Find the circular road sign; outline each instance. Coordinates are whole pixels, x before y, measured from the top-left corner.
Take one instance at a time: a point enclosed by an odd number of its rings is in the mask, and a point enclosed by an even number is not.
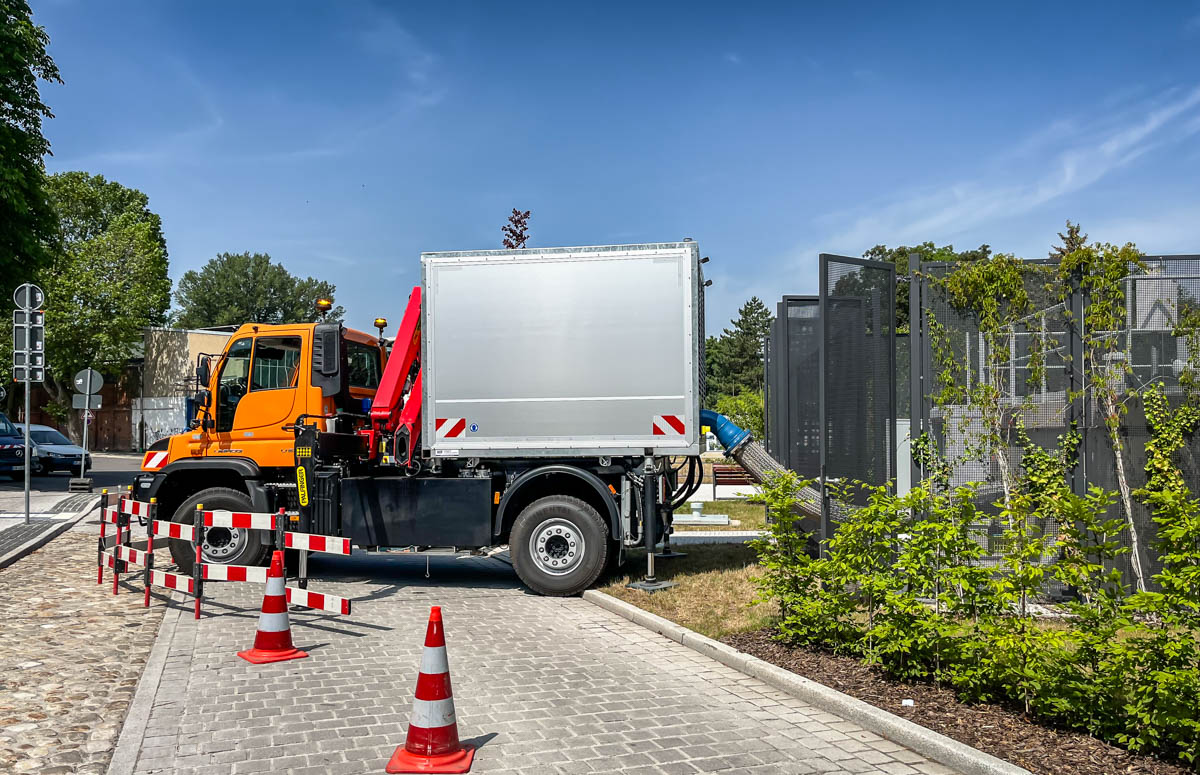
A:
[[[77,391],[89,395],[98,392],[103,384],[103,380],[100,374],[91,368],[82,370],[75,375],[74,380],[74,385]]]
[[[7,390],[2,386],[0,386],[0,401],[6,400],[7,395]]]
[[[26,310],[39,309],[43,304],[45,297],[41,288],[31,283],[26,283],[21,285],[15,290],[13,295],[14,301],[17,307]]]

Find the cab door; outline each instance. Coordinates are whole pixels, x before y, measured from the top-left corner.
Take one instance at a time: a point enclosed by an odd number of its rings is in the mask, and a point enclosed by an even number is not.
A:
[[[215,429],[209,448],[209,454],[252,458],[261,467],[288,466],[292,464],[293,433],[281,428],[292,421],[297,400],[304,339],[298,334],[273,334],[240,338],[227,349],[217,384]]]

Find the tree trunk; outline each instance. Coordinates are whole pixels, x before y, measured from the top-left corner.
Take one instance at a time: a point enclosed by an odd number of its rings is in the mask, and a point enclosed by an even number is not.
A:
[[[1124,514],[1130,537],[1130,550],[1131,568],[1138,592],[1146,592],[1145,576],[1141,562],[1139,537],[1133,515],[1132,495],[1126,472],[1123,450],[1124,446],[1121,441],[1119,427],[1111,420],[1119,416],[1117,403],[1113,395],[1105,395],[1104,401],[1110,444],[1114,455],[1117,480]]]

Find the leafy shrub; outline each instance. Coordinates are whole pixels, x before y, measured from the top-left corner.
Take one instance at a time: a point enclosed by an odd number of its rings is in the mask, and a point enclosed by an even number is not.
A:
[[[1068,434],[1054,451],[1038,448],[1018,429],[1025,452],[1006,499],[995,504],[1004,533],[998,567],[984,567],[980,561],[985,552],[974,530],[988,518],[976,511],[976,486],[953,488],[928,439],[914,440],[914,451],[928,477],[902,497],[883,488],[865,488],[866,505],[845,509],[835,531],[814,558],[796,512],[802,481],[789,472],[766,484],[763,496],[773,519],[769,534],[755,544],[765,571],[757,581],[762,599],[780,606],[779,637],[794,644],[856,655],[897,680],[935,682],[952,686],[963,700],[1009,703],[1041,721],[1084,731],[1138,751],[1154,751],[1200,768],[1200,504],[1188,490],[1173,457],[1200,425],[1200,403],[1171,408],[1160,391],[1149,390],[1144,398],[1152,437],[1147,445],[1147,486],[1136,495],[1151,508],[1158,530],[1162,571],[1153,578],[1161,590],[1130,595],[1115,560],[1124,554],[1127,525],[1116,494],[1094,487],[1081,496],[1067,488],[1068,450],[1077,447]],[[1036,617],[1032,599],[1052,580],[1073,592],[1067,618],[1049,622]],[[848,500],[855,490],[832,488],[834,500]]]

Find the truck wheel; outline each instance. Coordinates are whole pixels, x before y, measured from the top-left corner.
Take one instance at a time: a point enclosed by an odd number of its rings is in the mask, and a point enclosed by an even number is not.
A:
[[[514,568],[522,581],[536,593],[552,596],[565,596],[578,594],[595,582],[605,567],[609,552],[608,530],[599,513],[584,501],[566,496],[548,496],[533,502],[520,513],[512,528],[509,544]]]
[[[264,544],[263,531],[225,528],[208,528],[201,549],[205,563],[255,566],[264,564],[270,552],[270,539]],[[202,504],[206,510],[252,511],[252,505],[248,495],[240,491],[229,488],[217,487],[200,491],[180,505],[171,521],[192,525],[197,504]],[[173,539],[169,542],[172,557],[183,574],[191,574],[194,566],[194,551],[190,542]]]

